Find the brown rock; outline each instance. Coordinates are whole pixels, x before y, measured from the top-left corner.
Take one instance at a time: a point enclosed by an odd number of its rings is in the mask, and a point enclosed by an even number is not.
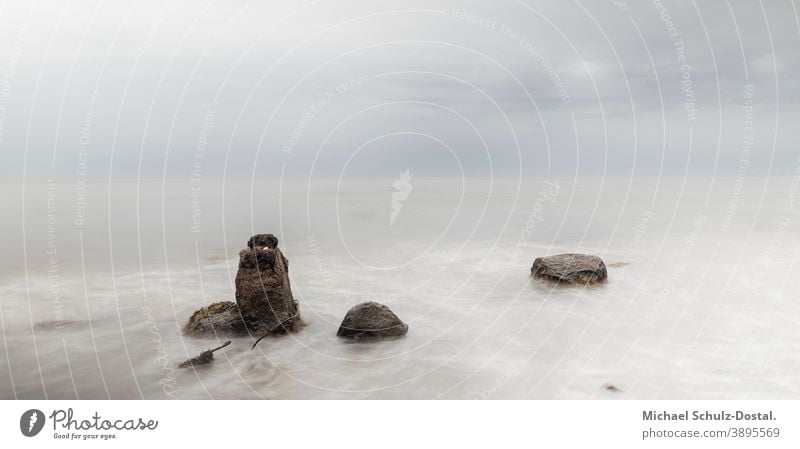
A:
[[[273,249],[278,247],[278,239],[272,234],[256,234],[249,239],[247,244],[248,248],[252,249],[256,247],[267,248],[273,248]]]
[[[250,330],[257,331],[267,331],[276,332],[293,330],[300,322],[297,302],[293,299],[288,273],[288,262],[278,247],[270,247],[265,244],[277,244],[277,239],[269,234],[253,236],[247,246],[254,244],[253,248],[243,249],[240,253],[240,260],[236,280],[236,302]],[[259,246],[262,242],[266,246]]]
[[[576,254],[563,254],[536,258],[531,268],[531,272],[536,278],[559,282],[575,284],[589,284],[602,282],[607,279],[607,270],[605,265],[601,258],[592,255]]]
[[[343,320],[336,336],[352,338],[377,338],[403,336],[408,332],[408,325],[402,321],[385,305],[374,302],[367,302],[352,307],[347,313]]]
[[[245,334],[249,331],[276,334],[292,331],[302,325],[298,310],[298,305],[292,294],[288,274],[288,261],[277,246],[278,240],[273,234],[258,234],[251,237],[248,242],[248,248],[240,251],[240,260],[235,282],[236,292],[236,303],[228,301],[220,302],[196,310],[183,330],[190,334]]]
[[[246,327],[244,322],[235,303],[230,301],[221,301],[202,308],[193,313],[184,328],[184,332],[188,334],[203,335],[222,335],[241,334],[246,332]]]

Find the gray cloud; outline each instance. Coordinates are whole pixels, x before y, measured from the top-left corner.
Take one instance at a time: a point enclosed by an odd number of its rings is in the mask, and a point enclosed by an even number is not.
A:
[[[735,174],[739,165],[751,85],[754,146],[749,162],[752,174],[786,174],[798,164],[798,120],[800,23],[792,2],[760,4],[743,1],[586,2],[368,1],[267,2],[181,2],[84,2],[68,5],[55,1],[30,6],[6,1],[0,11],[0,145],[4,160],[0,172],[4,176],[73,176],[82,165],[90,176],[189,176],[198,163],[204,175],[387,175],[395,175],[406,168],[419,175],[614,174]]]

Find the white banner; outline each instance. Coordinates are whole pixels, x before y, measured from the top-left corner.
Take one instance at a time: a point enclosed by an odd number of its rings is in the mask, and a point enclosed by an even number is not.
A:
[[[140,448],[147,444],[162,447],[223,447],[227,449],[251,447],[399,448],[418,447],[540,447],[566,447],[579,444],[603,447],[711,447],[800,448],[797,424],[800,419],[800,408],[797,401],[395,401],[27,401],[4,401],[0,407],[0,436],[4,448],[98,445],[103,447]]]

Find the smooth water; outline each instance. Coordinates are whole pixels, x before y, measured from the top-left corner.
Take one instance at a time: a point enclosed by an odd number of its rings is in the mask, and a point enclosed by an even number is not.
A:
[[[0,398],[607,398],[800,398],[800,308],[798,178],[583,179],[396,178],[295,179],[74,180],[2,182],[3,215],[0,254]],[[217,344],[218,340],[183,337],[180,329],[195,309],[220,299],[233,299],[238,253],[252,233],[274,232],[290,262],[291,284],[308,327],[291,336],[265,339],[251,352],[252,338],[240,338],[216,356],[214,364],[194,370],[177,370],[175,365]],[[535,256],[581,251],[602,256],[609,265],[609,282],[601,286],[564,288],[533,281],[529,269]],[[374,343],[355,343],[336,338],[337,326],[350,306],[370,299],[387,304],[411,327],[405,338]]]

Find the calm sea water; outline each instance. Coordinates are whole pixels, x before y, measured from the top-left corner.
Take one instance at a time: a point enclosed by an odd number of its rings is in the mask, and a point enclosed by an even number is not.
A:
[[[603,398],[800,398],[800,283],[798,179],[785,178],[552,179],[398,178],[287,179],[73,180],[3,182],[0,263],[0,398]],[[233,298],[238,253],[252,233],[275,233],[289,261],[292,286],[308,328],[288,337],[266,339],[251,351],[252,338],[238,338],[202,370],[176,370],[176,365],[219,341],[181,336],[181,328],[193,310],[214,301]],[[555,287],[531,280],[529,269],[535,256],[581,251],[602,256],[609,265],[609,283],[584,289]],[[406,338],[375,343],[351,343],[334,336],[342,317],[351,306],[369,299],[385,303],[411,326]]]

